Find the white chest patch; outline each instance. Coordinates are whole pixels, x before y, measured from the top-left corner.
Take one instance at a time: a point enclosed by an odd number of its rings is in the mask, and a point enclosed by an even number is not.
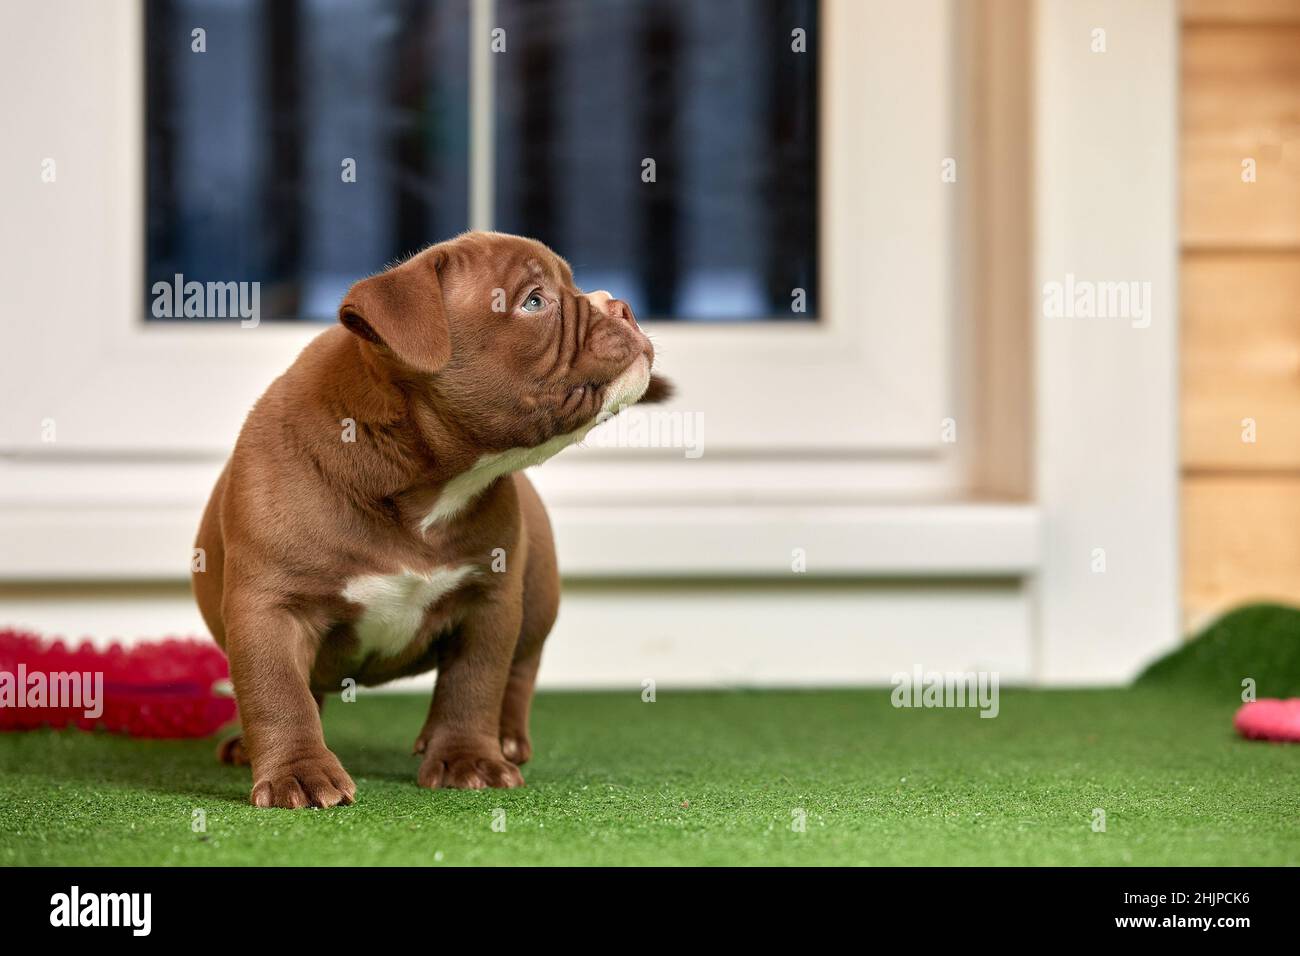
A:
[[[472,468],[447,482],[430,512],[420,521],[419,529],[422,534],[436,523],[460,512],[493,482],[507,474],[540,464],[574,442],[578,441],[589,431],[588,427],[576,432],[560,436],[534,448],[521,448],[483,455]]]
[[[469,470],[452,478],[442,490],[432,508],[419,524],[420,533],[426,532],[431,526],[460,512],[493,482],[507,474],[541,464],[567,447],[582,440],[591,429],[626,406],[635,403],[646,391],[650,378],[649,361],[641,356],[609,386],[600,412],[590,423],[570,433],[558,436],[532,448],[516,448],[501,452],[483,455]]]
[[[367,575],[348,580],[341,595],[350,602],[362,605],[365,610],[353,627],[360,644],[362,654],[375,653],[382,657],[391,657],[401,652],[415,637],[422,623],[427,609],[459,586],[478,569],[472,565],[445,567],[421,574],[407,572],[391,575]]]

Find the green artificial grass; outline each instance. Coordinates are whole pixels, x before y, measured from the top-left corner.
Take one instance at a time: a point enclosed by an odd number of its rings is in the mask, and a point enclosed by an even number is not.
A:
[[[1209,697],[1240,701],[1245,680],[1253,680],[1257,697],[1300,697],[1300,610],[1272,604],[1256,604],[1237,609],[1218,619],[1193,640],[1150,665],[1136,681],[1138,687],[1184,687],[1188,692],[1205,694]]]
[[[1149,669],[1132,688],[1097,690],[1002,690],[999,716],[988,720],[972,709],[894,709],[888,690],[677,692],[660,687],[656,703],[642,703],[639,683],[620,693],[542,693],[534,706],[535,761],[524,769],[529,787],[513,791],[426,791],[414,784],[418,761],[408,751],[427,709],[424,695],[363,694],[356,703],[330,702],[325,710],[327,740],[359,784],[358,804],[326,811],[257,810],[248,806],[249,772],[216,764],[213,741],[149,741],[71,731],[0,735],[0,864],[336,864],[883,864],[1244,865],[1300,864],[1300,746],[1242,741],[1230,726],[1245,676],[1256,680],[1260,696],[1300,693],[1300,611],[1259,605],[1234,612]],[[204,812],[206,831],[194,832],[195,811]],[[1106,830],[1094,829],[1103,810]]]
[[[983,720],[975,710],[895,710],[886,691],[659,693],[656,703],[641,703],[638,686],[625,693],[539,695],[534,723],[538,757],[525,770],[529,787],[517,791],[433,792],[415,786],[416,759],[406,753],[426,711],[423,697],[374,694],[326,707],[327,738],[359,784],[358,804],[328,811],[265,811],[246,806],[249,772],[216,764],[211,741],[159,742],[73,732],[16,734],[0,740],[0,864],[436,864],[1300,864],[1300,747],[1247,742],[1233,736],[1231,701],[1208,703],[1165,688],[1088,691],[1003,690],[999,717]],[[206,833],[191,832],[195,809],[206,813]],[[1093,832],[1094,809],[1105,810],[1106,831]],[[491,829],[496,809],[505,810],[505,833]],[[805,814],[806,832],[791,829],[799,810]]]

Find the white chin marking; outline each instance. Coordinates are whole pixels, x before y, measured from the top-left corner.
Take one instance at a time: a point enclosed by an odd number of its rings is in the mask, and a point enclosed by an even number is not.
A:
[[[648,358],[643,354],[636,359],[633,364],[611,383],[605,400],[602,406],[602,414],[617,413],[621,408],[636,403],[644,394],[650,382],[650,367]]]
[[[558,436],[532,448],[516,448],[484,455],[467,471],[452,478],[443,489],[433,507],[418,525],[420,533],[426,532],[431,526],[460,512],[493,482],[507,474],[538,465],[574,443],[582,440],[591,429],[611,415],[636,402],[644,395],[650,380],[649,358],[642,354],[608,386],[607,394],[599,413],[591,422],[572,432]]]

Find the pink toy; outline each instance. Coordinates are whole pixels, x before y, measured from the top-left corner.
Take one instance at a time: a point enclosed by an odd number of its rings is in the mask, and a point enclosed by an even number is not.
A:
[[[1284,699],[1264,699],[1244,704],[1238,711],[1234,719],[1234,725],[1239,733],[1246,738],[1276,741],[1300,742],[1300,698]]]
[[[224,654],[210,641],[168,639],[160,642],[142,643],[128,649],[117,643],[98,651],[88,641],[74,647],[57,640],[50,642],[33,633],[4,628],[0,630],[0,731],[29,730],[44,726],[59,728],[74,725],[84,730],[103,729],[132,736],[162,738],[209,736],[236,716],[236,702],[222,690],[228,682],[228,666]],[[53,699],[48,687],[56,677],[66,694],[68,678],[77,678],[83,689],[87,679],[100,686],[99,715],[90,716],[80,700],[75,707]]]

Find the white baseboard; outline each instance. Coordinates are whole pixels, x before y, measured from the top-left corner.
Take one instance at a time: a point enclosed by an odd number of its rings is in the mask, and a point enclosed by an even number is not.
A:
[[[633,583],[584,582],[566,585],[560,617],[545,652],[540,684],[548,688],[612,688],[640,694],[643,679],[654,679],[660,693],[686,687],[884,685],[894,673],[921,665],[927,670],[996,670],[1005,684],[1031,681],[1030,615],[1023,587],[1009,580],[957,583],[846,583],[801,579],[778,584],[745,582]],[[207,634],[187,589],[181,585],[133,586],[6,587],[0,594],[0,626],[19,626],[75,640],[88,637],[95,643]],[[428,676],[389,686],[429,686]]]

